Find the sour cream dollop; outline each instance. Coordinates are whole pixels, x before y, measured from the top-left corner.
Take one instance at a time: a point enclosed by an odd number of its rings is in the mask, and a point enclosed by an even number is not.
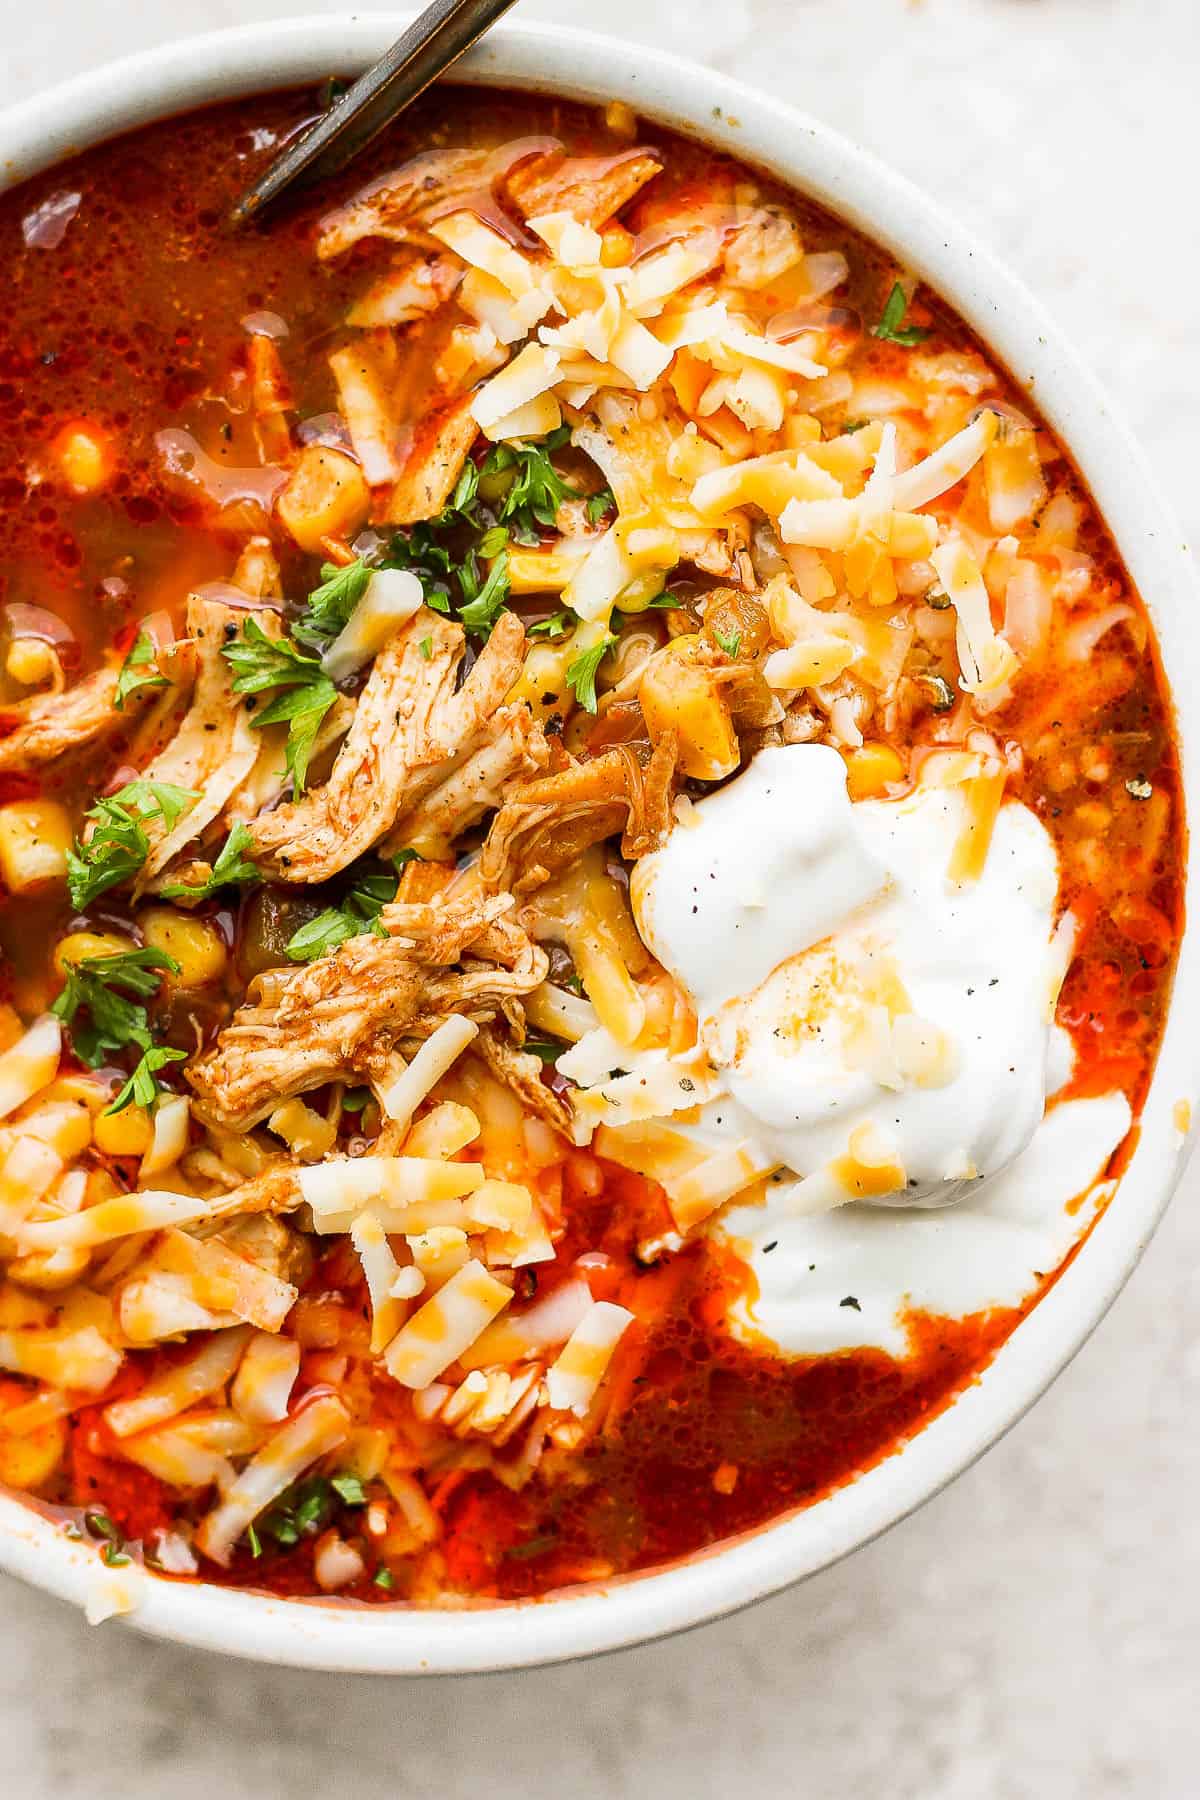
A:
[[[848,1196],[901,1205],[943,1205],[1012,1163],[1034,1136],[1053,1084],[1051,1011],[1063,967],[1063,934],[1055,931],[1059,868],[1051,838],[1029,809],[1011,800],[1000,809],[981,875],[958,886],[947,876],[954,845],[969,821],[962,787],[919,787],[901,801],[849,802],[843,759],[829,746],[803,745],[762,750],[739,778],[697,804],[693,824],[675,830],[664,849],[639,863],[632,888],[642,938],[689,995],[699,1018],[701,1044],[729,1096],[705,1111],[802,1179],[793,1199],[798,1210],[820,1210]]]

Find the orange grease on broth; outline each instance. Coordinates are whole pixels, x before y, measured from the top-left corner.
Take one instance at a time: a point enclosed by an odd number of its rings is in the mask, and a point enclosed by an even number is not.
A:
[[[334,409],[326,353],[378,247],[362,246],[335,265],[316,263],[311,248],[315,219],[374,175],[431,146],[554,134],[580,155],[623,151],[592,110],[547,101],[447,88],[420,104],[335,187],[279,210],[268,230],[225,239],[217,227],[226,205],[316,108],[312,94],[273,94],[154,125],[57,167],[0,200],[0,255],[15,273],[0,320],[0,602],[31,601],[56,610],[76,632],[80,652],[68,678],[95,665],[107,642],[131,643],[138,617],[165,605],[178,621],[189,585],[227,578],[247,523],[235,514],[221,529],[187,488],[164,482],[152,440],[163,427],[183,428],[228,468],[256,464],[249,414],[229,406],[229,369],[244,356],[243,316],[269,309],[289,324],[283,347],[300,417]],[[729,1252],[700,1241],[657,1268],[638,1264],[633,1245],[668,1216],[655,1185],[608,1164],[600,1195],[568,1194],[568,1232],[538,1289],[547,1293],[583,1249],[604,1249],[614,1265],[597,1296],[627,1302],[639,1314],[612,1362],[605,1422],[556,1481],[538,1474],[516,1494],[485,1473],[456,1472],[433,1491],[445,1527],[446,1584],[486,1599],[536,1595],[593,1574],[619,1574],[675,1559],[819,1498],[894,1451],[977,1375],[1034,1301],[960,1320],[911,1315],[912,1352],[901,1361],[873,1349],[785,1361],[733,1340],[719,1325],[728,1302],[754,1278]],[[1179,822],[1148,847],[1138,800],[1118,805],[1098,869],[1076,853],[1072,808],[1096,792],[1058,753],[1083,725],[1114,740],[1114,777],[1148,779],[1179,808],[1177,769],[1156,655],[1099,645],[1068,694],[1055,679],[1024,681],[1002,725],[1026,750],[1025,772],[1009,786],[1050,828],[1063,861],[1064,898],[1082,921],[1078,953],[1058,1007],[1079,1056],[1071,1094],[1124,1086],[1136,1106],[1144,1094],[1163,1021],[1180,922]],[[115,1457],[101,1408],[180,1352],[135,1352],[108,1395],[74,1415],[66,1474],[50,1499],[103,1507],[126,1534],[140,1537],[189,1507],[149,1474]],[[638,224],[650,231],[673,196],[730,192],[738,164],[656,128],[645,139],[665,153],[666,171],[637,208]],[[808,249],[844,248],[852,273],[837,301],[872,315],[890,264],[845,226],[789,192]],[[113,444],[118,472],[105,494],[79,499],[54,480],[48,445],[75,418],[98,424]],[[44,971],[68,913],[41,900],[0,907],[4,999],[17,969]],[[205,1578],[298,1595],[314,1592],[311,1541],[281,1555],[268,1546],[258,1561],[241,1545],[228,1573],[206,1564]],[[58,250],[25,252],[21,217],[63,189],[84,196]],[[368,1317],[360,1279],[335,1247],[318,1262],[306,1298],[337,1289],[349,1311]],[[930,350],[977,348],[965,325],[922,289],[914,318],[933,327]],[[77,815],[104,781],[62,764],[44,782]],[[1127,593],[1130,585],[1093,510],[1082,542]],[[279,539],[286,592],[304,591],[309,564]],[[339,1597],[381,1603],[405,1599],[403,1583],[382,1591],[366,1577]],[[869,342],[869,364],[884,375],[902,366],[903,351]],[[37,781],[5,779],[1,800],[37,792]],[[712,1480],[720,1464],[737,1465],[731,1493],[717,1492]],[[421,412],[421,370],[412,367],[414,414]],[[120,742],[106,751],[109,775],[122,764]],[[375,1381],[378,1407],[386,1415],[386,1380]],[[418,329],[422,368],[435,361]],[[28,490],[28,467],[46,474]]]

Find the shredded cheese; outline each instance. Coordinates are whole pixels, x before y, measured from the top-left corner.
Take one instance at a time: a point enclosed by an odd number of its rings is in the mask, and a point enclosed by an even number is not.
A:
[[[512,1301],[512,1290],[496,1279],[476,1259],[467,1263],[407,1321],[388,1348],[384,1359],[389,1373],[402,1385],[414,1389],[426,1388],[463,1353],[498,1313]]]

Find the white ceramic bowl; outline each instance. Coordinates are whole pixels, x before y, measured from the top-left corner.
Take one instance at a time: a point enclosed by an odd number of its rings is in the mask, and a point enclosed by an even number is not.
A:
[[[317,1668],[389,1673],[450,1673],[533,1665],[618,1648],[718,1617],[825,1567],[896,1523],[968,1466],[1021,1416],[1082,1345],[1129,1276],[1164,1209],[1190,1146],[1178,1126],[1177,1102],[1194,1100],[1199,1055],[1191,1022],[1200,1006],[1200,936],[1193,925],[1184,938],[1168,1027],[1134,1155],[1114,1200],[1067,1273],[1008,1340],[984,1374],[904,1449],[830,1497],[782,1521],[669,1568],[543,1601],[438,1612],[360,1610],[331,1601],[287,1602],[209,1586],[153,1580],[133,1622],[149,1633],[244,1657]],[[1135,443],[1057,328],[1022,286],[915,188],[816,120],[718,75],[655,51],[573,31],[534,26],[499,30],[459,70],[466,81],[546,91],[581,100],[625,99],[644,115],[746,158],[797,187],[882,243],[955,306],[1027,389],[1079,463],[1149,609],[1177,704],[1186,794],[1200,798],[1200,665],[1195,632],[1197,594],[1190,559]],[[377,56],[398,32],[397,16],[311,18],[259,25],[170,44],[69,83],[0,117],[0,186],[23,178],[71,152],[138,125],[203,103],[354,71]],[[0,1566],[56,1594],[82,1603],[96,1572],[97,1558],[16,1499],[0,1497]],[[1189,917],[1198,911],[1195,869],[1186,884]]]

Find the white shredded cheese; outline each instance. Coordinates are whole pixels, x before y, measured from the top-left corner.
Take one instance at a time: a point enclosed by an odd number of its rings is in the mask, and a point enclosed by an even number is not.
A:
[[[201,1521],[194,1538],[201,1551],[219,1564],[228,1565],[237,1540],[260,1513],[307,1468],[341,1444],[349,1434],[350,1420],[343,1403],[333,1395],[321,1395],[301,1408],[242,1469],[219,1505]]]
[[[384,569],[373,574],[346,624],[321,657],[321,669],[335,684],[345,681],[375,657],[399,626],[414,616],[424,603],[423,589],[418,579],[410,570]]]
[[[556,1361],[547,1371],[546,1381],[549,1403],[556,1410],[569,1410],[581,1417],[585,1415],[608,1366],[617,1344],[635,1316],[628,1309],[608,1302],[595,1302],[574,1330]]]
[[[18,1041],[0,1055],[0,1118],[7,1116],[29,1100],[52,1080],[57,1071],[62,1045],[62,1027],[57,1017],[48,1013],[36,1020]]]
[[[426,1387],[465,1351],[498,1313],[512,1301],[512,1290],[492,1276],[477,1259],[467,1263],[405,1323],[386,1351],[385,1362],[390,1375],[403,1385],[416,1390]]]
[[[421,1047],[412,1061],[397,1078],[378,1091],[379,1102],[388,1119],[400,1128],[407,1125],[420,1104],[478,1034],[478,1024],[465,1016],[453,1015],[442,1022]]]

